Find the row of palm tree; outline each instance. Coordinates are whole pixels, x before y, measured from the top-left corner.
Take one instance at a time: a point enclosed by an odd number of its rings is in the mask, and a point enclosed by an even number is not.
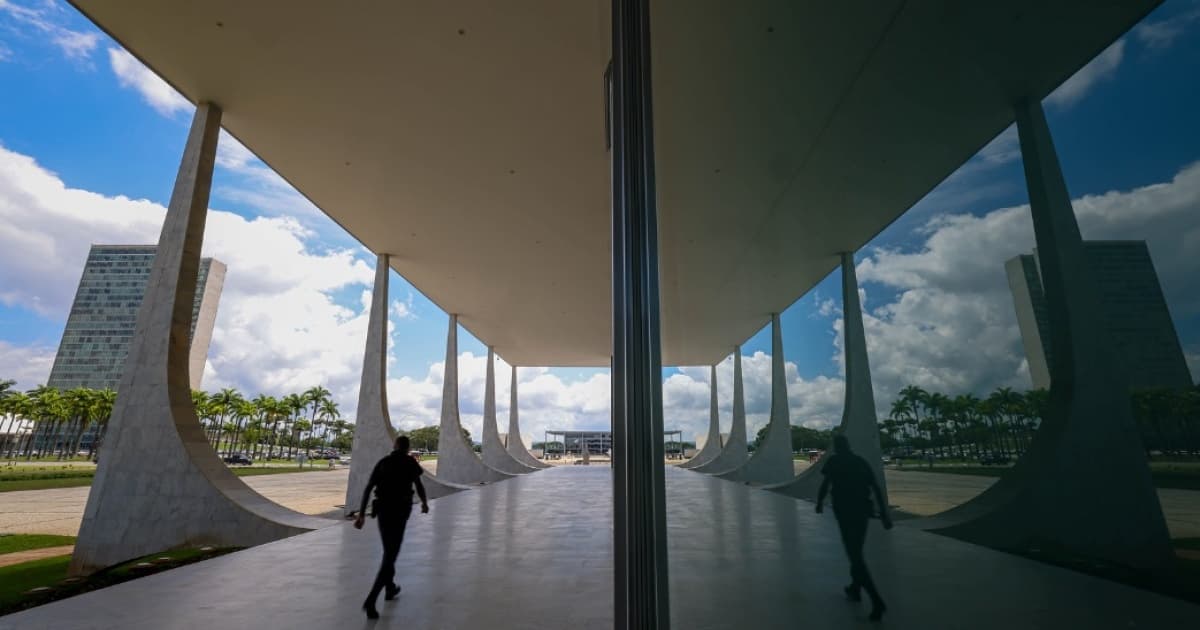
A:
[[[323,451],[334,449],[348,450],[351,424],[341,418],[339,410],[328,389],[317,385],[304,392],[277,397],[262,395],[249,399],[236,390],[227,388],[215,393],[192,391],[193,402],[206,434],[219,454],[241,452],[255,458],[293,458],[302,450],[309,455],[314,448]]]
[[[192,399],[203,429],[214,449],[225,455],[240,451],[256,458],[293,458],[302,450],[309,454],[314,450],[349,450],[352,424],[342,418],[329,390],[317,385],[305,391],[276,398],[264,395],[248,398],[236,390],[227,388],[215,393],[193,390]],[[25,392],[15,390],[13,381],[0,379],[0,451],[9,459],[16,457],[65,459],[73,457],[86,445],[89,459],[102,444],[117,397],[112,389],[77,388],[65,390],[41,386]]]
[[[1006,387],[998,388],[985,398],[964,394],[951,397],[939,392],[929,392],[917,386],[911,385],[901,390],[892,405],[888,417],[880,422],[881,437],[885,450],[901,453],[919,453],[966,458],[1018,458],[1026,449],[1040,423],[1047,396],[1046,390],[1019,392]]]
[[[886,419],[879,421],[881,439],[885,450],[900,454],[918,453],[943,457],[1007,459],[1019,457],[1026,451],[1047,410],[1049,395],[1046,390],[1016,391],[1006,387],[998,388],[985,398],[967,394],[951,396],[910,385],[901,390]],[[1181,389],[1166,388],[1138,390],[1131,393],[1131,404],[1147,455],[1200,455],[1200,385]]]
[[[0,447],[9,460],[20,454],[30,459],[36,448],[40,457],[47,450],[60,459],[72,456],[79,451],[85,435],[91,430],[97,435],[104,435],[116,398],[116,392],[110,389],[75,388],[66,390],[40,386],[26,392],[14,390],[15,381],[0,381],[0,437]],[[88,453],[89,457],[93,454],[97,441],[92,439]]]

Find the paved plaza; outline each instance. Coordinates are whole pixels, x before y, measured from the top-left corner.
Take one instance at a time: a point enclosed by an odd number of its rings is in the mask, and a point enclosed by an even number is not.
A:
[[[68,488],[0,493],[0,533],[26,533],[75,535],[78,531],[89,487]],[[903,511],[916,516],[932,515],[960,504],[980,493],[994,482],[996,478],[887,469],[886,474],[890,503]],[[306,514],[327,515],[340,513],[344,498],[348,469],[340,468],[333,471],[244,477],[250,487],[283,506]],[[1173,538],[1200,537],[1200,491],[1162,489],[1158,491]],[[437,461],[422,462],[427,471],[436,472]],[[808,467],[806,463],[796,462],[797,473]]]
[[[373,628],[612,628],[612,549],[611,470],[606,467],[560,467],[435,500],[430,515],[413,515],[399,564],[403,592],[398,601],[381,605],[382,618]],[[866,627],[867,606],[848,603],[840,593],[848,572],[832,514],[815,515],[811,504],[688,471],[667,468],[672,626],[697,630],[723,628]],[[368,626],[358,608],[375,572],[380,547],[372,522],[363,532],[341,524],[1,618],[0,630],[60,630],[109,628],[265,627],[327,628]],[[891,533],[872,528],[867,545],[868,560],[890,607],[884,626],[910,628],[1186,628],[1200,617],[1200,607],[898,525]]]
[[[27,533],[69,535],[77,535],[90,487],[82,487],[21,491],[0,493],[0,533]],[[268,498],[286,507],[303,513],[317,515],[340,512],[339,506],[344,503],[348,469],[343,468],[330,471],[324,471],[253,476],[242,478],[248,485]]]

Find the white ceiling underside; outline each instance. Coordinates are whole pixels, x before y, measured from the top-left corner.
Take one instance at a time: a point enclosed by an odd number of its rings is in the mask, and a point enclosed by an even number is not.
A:
[[[611,352],[610,172],[604,143],[603,74],[609,55],[609,0],[375,0],[341,4],[317,0],[74,0],[77,7],[189,98],[220,104],[225,128],[372,251],[390,253],[394,269],[508,361],[518,365],[607,366]],[[1022,95],[1044,96],[1137,22],[1157,0],[1036,0],[1001,2],[845,0],[839,2],[652,0],[653,76],[661,269],[663,361],[669,365],[715,364],[835,268],[838,252],[860,248],[1012,122],[1011,103]]]

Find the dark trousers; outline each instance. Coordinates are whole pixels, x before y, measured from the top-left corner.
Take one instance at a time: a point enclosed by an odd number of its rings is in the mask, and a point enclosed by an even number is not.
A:
[[[866,565],[863,552],[869,517],[869,511],[835,511],[835,516],[840,530],[843,543],[851,566],[851,589],[856,591],[861,588],[866,591],[874,605],[879,605],[883,603]]]
[[[411,505],[397,509],[383,509],[376,514],[383,546],[383,555],[382,562],[373,585],[366,600],[367,605],[373,606],[380,592],[388,585],[392,584],[395,574],[395,562],[400,551],[408,519],[411,513]]]

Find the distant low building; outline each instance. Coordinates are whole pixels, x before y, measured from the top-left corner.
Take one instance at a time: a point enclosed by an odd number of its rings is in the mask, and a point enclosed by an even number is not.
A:
[[[1122,364],[1126,366],[1131,388],[1184,388],[1192,385],[1192,377],[1162,292],[1146,241],[1084,241],[1085,252],[1097,280],[1108,335],[1117,348]],[[1045,293],[1036,251],[1031,255],[1021,255],[1008,260],[1005,266],[1034,388],[1050,388],[1050,367],[1053,363],[1050,341],[1050,326]]]

